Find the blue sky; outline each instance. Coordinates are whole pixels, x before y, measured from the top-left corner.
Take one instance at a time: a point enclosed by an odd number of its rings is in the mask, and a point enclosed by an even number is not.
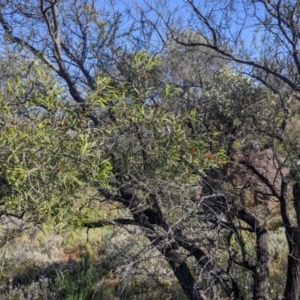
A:
[[[230,26],[226,27],[222,34],[229,36],[238,32],[242,26],[244,27],[241,36],[245,43],[245,47],[249,49],[251,48],[255,52],[253,40],[255,32],[253,26],[253,19],[250,25],[250,15],[252,12],[237,1],[234,2],[234,6],[235,12],[232,13],[232,19],[228,20],[221,9],[222,1],[217,4],[217,1],[205,1],[208,5],[203,5],[204,1],[195,1],[200,10],[209,13],[213,12],[220,23],[220,25],[225,26],[225,21],[230,22]],[[184,0],[167,0],[163,6],[159,4],[162,1],[155,1],[151,0],[147,2],[156,7],[157,12],[148,12],[147,16],[156,22],[158,19],[158,14],[167,17],[168,12],[172,12],[172,16],[170,19],[174,26],[178,29],[192,28],[195,30],[203,32],[203,28],[201,28],[199,21],[195,18],[195,14],[192,15],[191,5]],[[131,1],[120,0],[115,2],[115,8],[124,12],[129,9],[135,18],[139,19],[138,7],[145,8],[149,11],[148,7],[143,0]],[[256,40],[259,46],[260,33],[256,32]],[[158,35],[154,33],[152,42],[159,39]],[[161,31],[163,37],[164,35],[164,26],[161,22]],[[243,22],[246,17],[247,22],[243,24]],[[249,14],[247,17],[245,13]]]

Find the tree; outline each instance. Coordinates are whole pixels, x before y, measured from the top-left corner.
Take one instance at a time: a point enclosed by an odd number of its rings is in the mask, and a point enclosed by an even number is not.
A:
[[[1,156],[1,175],[7,186],[7,191],[2,196],[1,204],[3,216],[9,216],[21,219],[25,217],[28,224],[40,224],[44,222],[63,223],[65,213],[73,204],[75,193],[79,187],[84,188],[84,184],[88,179],[105,182],[111,168],[109,162],[91,151],[97,149],[93,136],[81,131],[84,120],[84,116],[77,107],[66,102],[61,87],[57,84],[53,84],[55,80],[47,68],[42,64],[33,61],[33,69],[38,75],[35,82],[31,82],[30,78],[24,78],[16,77],[8,79],[4,88],[1,93],[1,144],[3,148]],[[29,86],[31,91],[27,92]]]
[[[249,157],[239,157],[238,161],[254,173],[258,180],[268,185],[274,195],[280,203],[281,216],[285,229],[287,243],[289,250],[287,269],[288,270],[284,295],[284,299],[299,299],[299,282],[298,278],[299,266],[299,244],[295,232],[300,224],[290,216],[291,210],[289,203],[290,198],[286,190],[289,184],[293,184],[293,197],[295,213],[299,214],[297,204],[298,200],[296,172],[290,172],[295,181],[283,175],[285,166],[294,168],[298,148],[297,141],[290,141],[289,136],[290,128],[287,128],[293,114],[297,113],[297,104],[299,89],[299,21],[299,1],[245,1],[233,3],[232,1],[203,1],[199,4],[195,1],[188,1],[185,5],[175,10],[162,13],[157,6],[146,3],[147,9],[151,9],[151,14],[143,16],[165,42],[164,36],[172,36],[173,40],[183,47],[195,49],[203,47],[216,52],[233,67],[250,77],[254,78],[258,83],[265,86],[275,93],[273,102],[269,103],[271,109],[279,107],[275,104],[281,102],[282,115],[274,118],[276,125],[273,129],[257,127],[257,119],[259,124],[266,115],[258,117],[257,113],[253,114],[254,124],[260,136],[268,137],[273,140],[273,157],[277,165],[277,174],[280,174],[281,180],[280,189],[276,191],[274,182],[270,182],[267,177],[253,165]],[[203,41],[195,41],[186,34],[185,27],[203,36]],[[266,299],[270,296],[265,284],[265,288],[253,295],[255,299]],[[189,14],[189,19],[181,21],[183,14]],[[250,146],[252,152],[256,152],[255,147]],[[283,160],[279,160],[278,153],[282,155]],[[159,2],[159,5],[163,5],[167,2]],[[244,100],[249,94],[243,96]],[[259,139],[258,135],[254,139]],[[254,277],[254,282],[258,279]]]
[[[242,195],[237,191],[233,192],[226,185],[226,178],[233,177],[227,172],[231,172],[236,176],[235,165],[226,165],[227,157],[220,147],[219,134],[201,130],[195,133],[194,128],[203,126],[201,115],[192,106],[189,111],[184,107],[180,109],[172,105],[182,92],[167,84],[156,92],[156,101],[152,99],[154,86],[150,75],[157,69],[158,61],[144,53],[138,53],[134,56],[131,71],[138,76],[125,86],[128,93],[125,97],[125,102],[120,99],[113,107],[115,119],[106,118],[104,123],[110,127],[109,136],[106,137],[105,124],[102,130],[102,144],[107,146],[104,152],[111,157],[114,176],[111,180],[109,188],[100,188],[99,192],[106,201],[118,203],[132,215],[130,219],[126,213],[122,218],[104,221],[100,220],[83,223],[90,228],[100,227],[106,224],[129,225],[137,226],[168,262],[188,298],[192,299],[205,298],[205,293],[214,297],[224,295],[242,298],[243,292],[231,274],[237,272],[241,266],[247,269],[254,279],[253,294],[255,298],[264,297],[268,293],[270,253],[267,238],[267,226],[260,217],[243,206]],[[265,103],[260,106],[259,95],[265,100],[272,99],[268,91],[226,67],[215,74],[212,81],[205,84],[206,93],[202,97],[210,96],[212,100],[219,96],[220,113],[233,118],[239,130],[243,132],[242,138],[255,136],[255,132],[243,127],[244,123],[235,118],[239,114],[242,121],[253,110],[264,126],[264,119],[270,111]],[[257,171],[251,157],[257,152],[265,153],[259,148],[245,144],[241,155],[233,157],[236,163],[242,165],[255,176]],[[273,186],[281,166],[272,150],[271,159],[265,162],[270,169],[270,162],[275,161],[273,169],[275,173],[273,178],[263,174],[265,189],[260,193],[278,196],[281,192]],[[244,114],[232,110],[244,94],[248,95]],[[197,271],[192,271],[190,265],[191,259],[185,259],[186,251],[198,266]],[[248,248],[249,240],[256,243],[256,248]],[[197,181],[203,179],[201,192]],[[270,113],[269,118],[275,117]],[[219,239],[214,240],[215,234]],[[208,279],[202,277],[204,273]]]
[[[190,129],[184,125],[188,121],[193,123],[198,117],[192,111],[177,115],[163,106],[179,91],[167,84],[161,92],[160,97],[162,106],[150,105],[146,100],[154,88],[148,83],[152,69],[160,62],[144,53],[137,53],[134,58],[133,72],[137,74],[140,85],[126,83],[124,89],[112,87],[108,78],[98,78],[96,92],[85,99],[91,110],[95,107],[102,106],[102,127],[91,127],[83,119],[86,112],[82,112],[79,106],[65,102],[59,87],[49,85],[46,95],[32,93],[24,104],[27,113],[15,118],[10,99],[18,99],[23,93],[22,85],[27,82],[21,82],[16,78],[14,83],[8,81],[6,92],[12,94],[8,100],[2,92],[2,126],[1,144],[6,150],[2,155],[1,175],[8,184],[9,192],[2,197],[1,202],[3,215],[22,219],[29,224],[65,224],[95,228],[111,225],[124,226],[137,226],[153,247],[158,250],[172,269],[189,299],[203,299],[201,289],[205,287],[205,282],[197,282],[183,252],[188,251],[208,273],[214,274],[215,280],[221,284],[229,295],[233,293],[238,298],[240,293],[232,279],[225,270],[210,261],[209,256],[188,237],[183,227],[194,214],[194,205],[193,196],[197,179],[195,173],[212,164],[221,164],[225,156],[221,151],[209,155],[207,136],[197,141],[190,139]],[[118,217],[110,219],[99,218],[100,205],[103,201],[115,204],[126,211]],[[83,203],[74,201],[79,190],[89,190],[99,191],[93,198]],[[41,82],[46,83],[48,70],[43,66],[35,62],[35,67]],[[116,119],[110,119],[106,104],[112,97],[117,101],[112,110]],[[98,97],[100,90],[102,97]]]
[[[120,14],[115,14],[106,20],[98,11],[95,1],[38,1],[29,3],[22,1],[2,1],[0,20],[3,30],[3,40],[11,52],[18,51],[20,59],[8,63],[1,83],[2,133],[0,141],[3,146],[1,173],[3,186],[1,198],[2,216],[19,218],[26,224],[56,224],[76,227],[99,228],[109,225],[124,228],[136,236],[137,241],[148,240],[147,246],[159,253],[174,274],[188,299],[199,299],[227,297],[241,299],[251,293],[254,299],[269,299],[270,249],[268,239],[268,225],[258,212],[267,206],[260,205],[258,210],[248,206],[244,192],[251,190],[263,197],[271,197],[279,202],[291,254],[297,252],[296,228],[289,214],[288,178],[286,168],[290,161],[286,154],[290,151],[293,162],[295,147],[288,142],[295,133],[287,125],[291,117],[290,99],[294,97],[296,80],[287,80],[288,56],[275,60],[270,57],[258,60],[241,70],[254,78],[261,76],[260,83],[243,75],[232,61],[239,62],[237,48],[221,35],[223,27],[212,28],[192,1],[187,2],[208,30],[182,30],[167,22],[168,33],[164,51],[153,56],[150,51],[125,50],[124,35],[119,36]],[[288,264],[292,267],[288,273],[285,297],[290,300],[298,296],[296,276],[298,261],[290,254]],[[241,274],[252,275],[253,289],[244,289]],[[104,207],[113,208],[119,213],[105,216],[100,212]],[[81,199],[81,193],[94,193],[87,199]],[[298,187],[294,184],[294,199],[298,199]],[[265,168],[260,168],[256,161],[263,161]],[[152,27],[159,32],[158,22]]]
[[[84,106],[87,90],[96,90],[96,80],[98,72],[114,73],[115,66],[114,61],[119,52],[122,34],[119,29],[121,21],[121,14],[113,11],[108,2],[103,4],[101,10],[95,1],[36,1],[29,3],[25,1],[1,1],[0,20],[3,30],[2,41],[14,52],[25,56],[32,55],[50,68],[67,87],[72,99]],[[94,112],[90,117],[97,123],[98,121]]]
[[[264,227],[236,201],[232,201],[221,195],[199,194],[198,179],[208,167],[221,168],[226,162],[226,156],[220,147],[215,146],[212,153],[211,143],[218,142],[218,136],[198,133],[196,140],[190,125],[200,124],[201,118],[194,108],[179,110],[168,103],[176,100],[181,91],[168,83],[154,91],[155,87],[151,77],[160,63],[159,59],[151,57],[146,53],[138,53],[134,56],[131,72],[136,75],[136,79],[125,83],[124,87],[117,88],[112,85],[113,79],[98,77],[96,92],[85,99],[89,108],[102,107],[101,116],[102,126],[89,128],[89,122],[83,120],[87,111],[82,112],[79,106],[71,105],[64,101],[63,94],[58,87],[51,88],[50,83],[45,96],[40,89],[23,104],[27,114],[15,124],[10,99],[19,99],[22,94],[21,84],[26,85],[26,81],[7,85],[10,98],[3,97],[3,127],[2,144],[11,146],[3,158],[2,175],[9,184],[10,192],[2,198],[3,210],[7,216],[17,216],[35,224],[47,223],[95,228],[111,225],[123,227],[136,227],[162,255],[173,271],[188,298],[193,299],[205,299],[204,290],[215,296],[222,294],[242,299],[242,293],[234,279],[229,275],[232,267],[226,264],[226,259],[231,259],[230,253],[212,242],[213,235],[218,234],[221,223],[232,231],[237,225],[231,215],[215,214],[210,211],[226,211],[225,206],[230,202],[234,210],[258,235],[265,231]],[[232,89],[236,85],[248,92],[251,82],[242,80],[226,68],[216,74],[216,86],[206,87],[213,94],[218,86],[220,91],[231,82]],[[120,209],[120,215],[103,219],[100,212],[104,202]],[[96,195],[85,202],[76,199],[78,191],[95,191]],[[43,84],[48,80],[47,69],[35,62],[35,67]],[[236,238],[243,246],[244,238],[237,230],[230,242]],[[112,108],[105,105],[112,97],[116,101]],[[196,272],[192,269],[190,255],[198,266]],[[216,255],[223,257],[220,262],[211,259]],[[151,101],[154,93],[157,101]],[[115,119],[109,118],[112,111]],[[241,264],[248,264],[247,258]],[[255,266],[248,265],[250,270]],[[216,289],[219,284],[222,288]],[[207,274],[207,279],[202,275]]]
[[[191,38],[176,27],[176,15],[169,16],[170,11],[164,15],[155,10],[161,17],[168,30],[170,35],[179,43],[186,46],[199,46],[206,47],[221,54],[225,59],[249,66],[249,67],[243,71],[252,76],[276,90],[273,80],[278,79],[277,83],[282,82],[286,84],[293,90],[298,90],[298,83],[294,78],[298,72],[293,66],[297,67],[298,55],[297,42],[299,38],[297,32],[297,15],[299,7],[297,1],[266,1],[265,0],[252,2],[244,1],[242,3],[216,2],[213,1],[200,7],[195,1],[188,1],[187,5],[180,9],[186,9],[186,12],[192,14],[189,23],[191,29],[203,36],[203,41],[196,41]],[[239,17],[233,19],[234,14]],[[167,17],[173,18],[169,22]],[[255,28],[251,32],[250,28]],[[268,40],[268,44],[263,42]]]

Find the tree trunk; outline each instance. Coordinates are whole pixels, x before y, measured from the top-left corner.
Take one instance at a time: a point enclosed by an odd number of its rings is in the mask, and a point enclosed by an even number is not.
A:
[[[120,188],[120,192],[123,198],[120,202],[126,206],[130,210],[133,217],[136,222],[141,225],[144,234],[152,244],[155,247],[160,251],[172,269],[180,284],[185,294],[189,300],[206,300],[206,298],[197,288],[196,282],[187,264],[181,259],[180,254],[176,251],[177,245],[167,243],[165,237],[161,237],[154,229],[153,224],[161,226],[166,230],[169,230],[168,226],[164,220],[161,210],[154,202],[152,206],[156,209],[150,209],[150,208],[143,210],[138,209],[139,204],[142,202],[134,193],[129,185]]]
[[[253,297],[254,300],[269,300],[269,274],[270,256],[268,246],[268,233],[265,227],[261,225],[257,218],[250,213],[242,207],[232,204],[233,210],[234,215],[252,227],[256,235],[256,264],[254,269],[253,278],[254,280]]]
[[[290,229],[286,228],[286,233],[289,246],[289,250],[287,270],[287,277],[285,291],[283,299],[288,300],[300,300],[300,227],[291,227]]]
[[[288,261],[287,270],[287,277],[285,290],[283,299],[290,300],[300,300],[300,183],[295,183],[293,187],[294,207],[296,212],[297,222],[297,226],[286,226],[286,233],[289,249]]]
[[[241,220],[250,226],[253,230],[256,236],[256,254],[257,254],[255,267],[251,270],[253,273],[254,284],[253,291],[253,299],[258,300],[269,300],[269,274],[270,256],[268,246],[268,233],[266,229],[259,221],[256,217],[244,208],[227,199],[225,195],[220,193],[221,194],[213,194],[209,196],[204,196],[206,201],[202,200],[206,205],[206,206],[211,208],[216,214],[220,214],[227,211],[227,213]],[[230,211],[228,211],[228,207],[230,207]]]
[[[196,281],[189,267],[181,256],[182,254],[177,250],[181,247],[190,252],[191,255],[194,256],[200,266],[206,271],[210,273],[215,282],[220,283],[229,296],[235,299],[243,299],[237,285],[228,273],[212,263],[211,259],[199,248],[194,245],[187,237],[183,236],[180,230],[176,229],[174,232],[164,218],[158,202],[153,201],[152,206],[143,210],[139,208],[139,204],[143,202],[135,195],[130,185],[124,185],[119,189],[121,196],[112,194],[104,189],[97,189],[106,199],[116,201],[128,208],[133,216],[133,220],[122,220],[122,224],[127,224],[138,225],[154,247],[162,254],[170,266],[178,280],[187,298],[191,300],[207,300],[205,294],[199,287],[199,282]],[[164,232],[168,232],[171,236],[167,237],[161,234],[156,230],[155,226],[161,227]],[[103,222],[93,223],[93,227],[98,225],[103,226]],[[173,240],[171,244],[169,239]]]
[[[196,287],[196,283],[188,267],[184,262],[179,259],[178,254],[173,252],[169,250],[165,252],[161,251],[165,257],[173,271],[179,282],[186,296],[191,300],[205,300],[206,298],[205,296],[200,294]]]
[[[269,269],[270,257],[268,247],[267,230],[263,228],[256,232],[257,262],[255,267],[255,271],[253,275],[254,279],[254,287],[253,300],[265,300],[269,299]]]

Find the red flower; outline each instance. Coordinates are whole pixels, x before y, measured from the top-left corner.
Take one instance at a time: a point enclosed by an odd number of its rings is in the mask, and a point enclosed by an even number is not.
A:
[[[189,151],[192,155],[195,151],[196,149],[193,145],[192,147],[190,147]]]
[[[214,159],[215,158],[215,154],[210,153],[206,155],[206,158],[209,159]]]
[[[146,72],[145,75],[146,79],[147,78],[151,77],[151,73],[150,72]]]
[[[65,170],[60,166],[56,169],[57,171],[58,172],[63,172]]]

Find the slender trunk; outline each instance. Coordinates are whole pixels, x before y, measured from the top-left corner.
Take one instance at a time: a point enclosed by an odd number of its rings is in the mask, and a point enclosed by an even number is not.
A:
[[[268,247],[268,233],[265,227],[261,225],[257,218],[250,213],[242,207],[236,206],[233,205],[233,213],[240,219],[252,227],[256,235],[256,264],[253,273],[254,284],[253,295],[253,300],[269,300],[269,273],[270,259],[270,255]]]
[[[169,250],[165,252],[163,250],[162,252],[168,262],[179,282],[186,296],[191,300],[204,300],[207,298],[200,294],[196,287],[196,283],[187,265],[177,257],[179,255],[176,253],[172,253],[174,252]]]
[[[179,253],[177,252],[178,248],[176,243],[166,243],[165,239],[161,237],[153,235],[153,228],[148,227],[148,228],[143,230],[145,235],[149,240],[152,244],[163,255],[165,259],[168,263],[173,271],[174,274],[178,280],[181,287],[185,294],[189,300],[206,300],[206,298],[197,287],[197,283],[194,278],[188,266],[182,259]],[[137,214],[133,214],[135,220],[140,221],[140,217],[139,213]]]
[[[287,277],[285,291],[283,299],[288,300],[300,300],[300,227],[293,227],[289,228],[286,228],[286,234],[289,246],[289,250],[287,270]]]
[[[257,256],[257,262],[255,267],[255,271],[253,275],[254,279],[254,287],[253,300],[269,300],[269,271],[270,257],[268,247],[267,230],[263,228],[256,232]]]
[[[197,282],[178,250],[181,247],[190,252],[195,258],[201,267],[210,273],[215,282],[220,283],[230,297],[234,297],[234,299],[243,299],[236,284],[229,274],[222,269],[212,263],[207,255],[199,248],[194,245],[187,237],[183,236],[180,230],[172,230],[169,224],[165,220],[158,202],[153,201],[152,206],[143,210],[138,207],[143,201],[137,197],[132,190],[131,185],[123,185],[120,189],[121,196],[112,194],[104,189],[99,189],[99,191],[106,199],[116,201],[120,203],[129,209],[134,219],[129,223],[127,219],[123,224],[131,224],[140,226],[144,234],[163,256],[170,266],[178,280],[187,298],[191,300],[207,300],[205,293],[200,290]],[[173,240],[171,243],[167,241],[165,235],[161,236],[153,225],[161,227],[164,232],[168,232],[170,235],[167,239]],[[216,287],[214,282],[214,288]]]
[[[202,269],[210,273],[215,281],[222,285],[224,289],[230,298],[233,298],[237,300],[244,300],[237,285],[233,279],[231,278],[229,274],[219,267],[214,265],[211,260],[200,248],[196,247],[192,241],[191,241],[178,230],[177,230],[175,234],[175,238],[179,245],[188,251],[189,251],[192,256],[194,256],[197,262]],[[215,284],[212,288],[216,288]]]
[[[255,233],[256,237],[256,250],[257,258],[255,268],[252,269],[253,273],[254,284],[253,293],[253,299],[258,300],[269,300],[269,276],[270,256],[268,246],[268,234],[266,229],[259,221],[255,216],[241,206],[237,205],[233,202],[230,202],[226,197],[226,196],[220,193],[221,194],[214,194],[210,196],[206,196],[206,203],[207,207],[211,207],[216,212],[221,214],[222,211],[226,211],[230,204],[231,209],[229,213],[243,221],[251,227]]]
[[[286,235],[288,243],[289,249],[288,261],[287,270],[287,277],[285,290],[283,299],[288,300],[300,300],[300,183],[295,183],[293,187],[294,207],[296,212],[297,222],[297,226],[286,226]]]
[[[157,233],[152,225],[154,224],[159,225],[168,230],[167,225],[164,220],[162,213],[158,205],[153,204],[156,210],[149,209],[143,210],[137,209],[141,201],[133,192],[130,186],[124,186],[119,190],[123,198],[122,202],[130,211],[135,221],[143,227],[143,232],[155,248],[160,251],[172,269],[180,284],[185,294],[189,300],[206,300],[206,298],[197,288],[196,282],[189,268],[180,256],[180,255],[176,250],[178,244],[168,244],[165,239],[165,237],[160,237]]]

